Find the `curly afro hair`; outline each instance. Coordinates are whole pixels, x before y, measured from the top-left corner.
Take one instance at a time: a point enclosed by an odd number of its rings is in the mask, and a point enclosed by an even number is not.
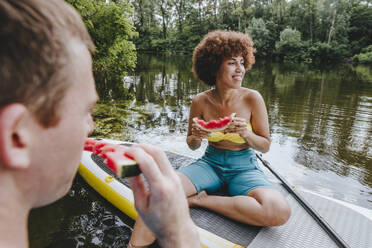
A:
[[[248,35],[240,32],[216,30],[208,33],[196,47],[193,53],[193,71],[196,77],[208,85],[212,86],[216,84],[216,74],[219,69],[224,58],[229,58],[235,56],[242,56],[244,59],[244,67],[248,71],[255,62],[254,54],[256,50],[253,46],[253,41]]]

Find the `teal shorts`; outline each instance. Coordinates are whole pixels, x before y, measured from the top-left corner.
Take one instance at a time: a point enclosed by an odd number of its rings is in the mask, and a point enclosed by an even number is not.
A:
[[[187,166],[180,169],[179,171],[187,176],[194,185],[198,193],[204,190],[210,193],[217,191],[226,186],[231,196],[242,195],[247,195],[247,193],[256,188],[262,187],[275,188],[268,180],[261,168],[259,167],[254,149],[246,149],[238,151],[234,151],[216,148],[212,146],[208,146],[205,153],[201,158]]]

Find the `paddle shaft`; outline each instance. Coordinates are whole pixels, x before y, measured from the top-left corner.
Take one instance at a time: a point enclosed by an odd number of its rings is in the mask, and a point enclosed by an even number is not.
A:
[[[306,200],[290,187],[288,182],[270,166],[269,162],[263,159],[261,155],[255,154],[264,165],[266,167],[278,178],[289,193],[293,195],[293,196],[302,206],[317,222],[327,233],[335,242],[339,247],[346,248],[350,248],[350,247],[337,233],[325,220],[322,216],[319,215],[315,209],[311,207],[311,206]]]

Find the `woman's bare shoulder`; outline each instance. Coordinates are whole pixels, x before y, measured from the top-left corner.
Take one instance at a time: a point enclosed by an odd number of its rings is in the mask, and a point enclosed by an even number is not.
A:
[[[196,95],[193,99],[193,103],[205,103],[210,98],[211,90],[207,90],[207,91],[202,92]]]
[[[190,117],[196,117],[194,116],[201,118],[203,117],[204,109],[205,111],[206,106],[209,106],[210,101],[209,99],[210,91],[205,91],[198,94],[193,98],[190,110]]]
[[[263,98],[259,91],[252,89],[247,88],[243,88],[244,99],[248,102],[252,104],[253,103],[259,102],[263,101]]]

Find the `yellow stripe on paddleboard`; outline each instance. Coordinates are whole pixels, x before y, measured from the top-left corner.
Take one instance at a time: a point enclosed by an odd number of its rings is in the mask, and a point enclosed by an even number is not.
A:
[[[214,234],[199,227],[197,227],[202,243],[202,247],[211,248],[217,247],[220,248],[243,248],[243,246],[238,245],[231,242]]]
[[[119,209],[124,213],[134,220],[137,218],[138,214],[136,211],[133,203],[114,190],[109,184],[113,181],[107,182],[101,180],[85,166],[81,163],[79,167],[79,172],[82,177],[86,180],[86,182],[102,196],[106,199],[112,204]]]

